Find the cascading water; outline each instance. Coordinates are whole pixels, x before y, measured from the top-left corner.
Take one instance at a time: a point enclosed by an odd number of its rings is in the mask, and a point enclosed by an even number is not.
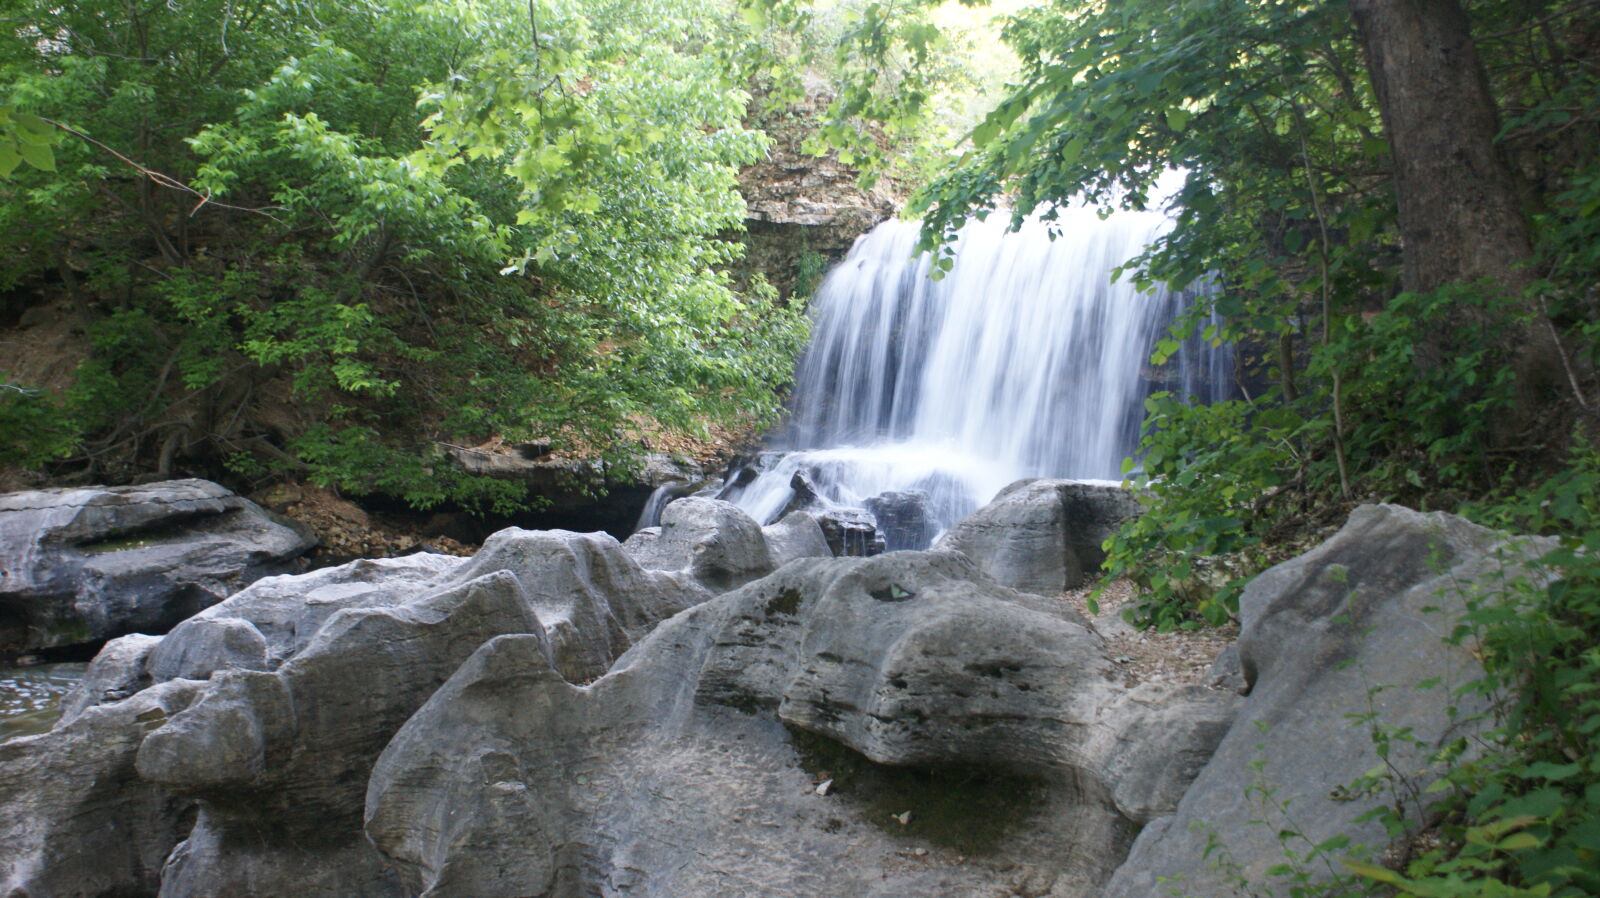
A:
[[[1154,346],[1190,297],[1163,289],[1140,293],[1127,279],[1113,283],[1110,271],[1139,253],[1170,224],[1161,214],[1121,212],[1102,220],[1092,209],[1060,210],[1055,240],[1043,222],[1031,221],[1015,233],[997,219],[964,227],[955,249],[955,267],[938,282],[928,277],[930,259],[913,255],[919,223],[888,221],[860,239],[847,258],[829,274],[812,303],[813,338],[797,372],[791,425],[759,462],[760,476],[729,497],[763,523],[774,519],[792,499],[791,478],[803,470],[826,500],[851,507],[886,491],[923,490],[935,529],[946,529],[1018,477],[1047,476],[1089,479],[1121,477],[1121,462],[1136,446],[1143,401],[1153,389],[1171,389],[1207,402],[1226,395],[1232,355],[1192,339],[1159,371],[1147,363]]]

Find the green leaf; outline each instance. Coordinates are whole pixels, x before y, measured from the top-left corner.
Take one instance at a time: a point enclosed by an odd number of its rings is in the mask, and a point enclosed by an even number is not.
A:
[[[13,114],[16,134],[24,143],[39,146],[43,146],[53,143],[57,137],[56,129],[37,116],[23,113]]]
[[[56,171],[52,150],[49,146],[25,143],[17,145],[22,159],[34,168],[45,171],[52,172]]]
[[[1179,108],[1170,109],[1166,114],[1166,121],[1169,128],[1176,132],[1183,132],[1186,128],[1192,116],[1192,114],[1186,110]]]
[[[1404,879],[1393,870],[1376,865],[1345,858],[1342,863],[1352,872],[1362,877],[1393,885],[1401,885]]]
[[[14,142],[0,137],[0,178],[8,178],[21,162],[22,158]]]
[[[1541,839],[1531,833],[1519,832],[1500,841],[1495,846],[1497,850],[1509,852],[1539,847],[1542,843]]]

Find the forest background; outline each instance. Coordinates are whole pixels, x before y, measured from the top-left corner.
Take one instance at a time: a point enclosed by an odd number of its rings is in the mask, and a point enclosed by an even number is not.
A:
[[[470,476],[444,462],[440,447],[498,436],[570,445],[623,465],[638,449],[629,429],[758,431],[777,417],[805,324],[763,284],[733,289],[738,242],[716,239],[743,220],[735,173],[764,154],[763,117],[800,100],[807,73],[835,85],[812,144],[875,177],[905,181],[934,252],[970,216],[1043,214],[1064,201],[1141,207],[1164,172],[1182,171],[1172,230],[1123,276],[1207,287],[1208,302],[1155,350],[1157,365],[1214,310],[1224,322],[1201,335],[1238,348],[1240,398],[1206,407],[1155,394],[1131,480],[1145,491],[1148,512],[1112,540],[1109,572],[1141,582],[1140,623],[1175,628],[1226,621],[1248,576],[1302,546],[1360,501],[1389,500],[1566,538],[1555,582],[1462,625],[1487,662],[1484,689],[1502,694],[1496,749],[1457,767],[1434,847],[1397,868],[1353,869],[1345,888],[1387,887],[1418,895],[1579,895],[1600,892],[1600,561],[1600,460],[1594,442],[1600,399],[1600,17],[1592,0],[1127,0],[1112,4],[1064,0],[1009,7],[1002,34],[1019,67],[1005,85],[999,56],[975,79],[969,63],[994,50],[961,26],[973,9],[916,0],[773,2],[283,2],[89,0],[68,5],[12,0],[0,15],[0,289],[17,308],[42,290],[66,295],[89,350],[64,393],[10,380],[0,390],[1,463],[98,480],[204,472],[253,479],[286,474],[413,503],[509,508],[528,501],[515,484]]]

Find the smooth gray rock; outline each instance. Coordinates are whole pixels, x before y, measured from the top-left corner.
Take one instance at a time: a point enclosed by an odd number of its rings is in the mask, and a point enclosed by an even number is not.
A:
[[[660,529],[648,528],[632,535],[624,544],[625,549],[645,570],[684,572],[714,594],[737,587],[772,572],[776,567],[759,525],[738,507],[726,501],[697,497],[687,497],[670,503],[662,512]]]
[[[1315,550],[1260,574],[1241,597],[1240,661],[1251,690],[1236,721],[1179,804],[1175,815],[1147,826],[1106,891],[1107,898],[1138,898],[1165,893],[1159,879],[1179,877],[1173,887],[1188,895],[1228,894],[1228,878],[1212,868],[1225,856],[1251,882],[1267,883],[1266,869],[1285,861],[1281,830],[1301,833],[1286,847],[1299,853],[1340,832],[1380,850],[1387,840],[1379,823],[1353,824],[1354,818],[1389,796],[1362,801],[1338,801],[1336,792],[1381,763],[1375,755],[1369,727],[1346,717],[1376,712],[1383,727],[1408,729],[1416,743],[1393,743],[1389,760],[1422,790],[1436,777],[1426,758],[1433,749],[1483,724],[1465,721],[1483,706],[1450,690],[1482,673],[1468,650],[1445,643],[1471,592],[1491,596],[1519,574],[1527,559],[1553,547],[1549,540],[1508,537],[1443,513],[1425,514],[1387,505],[1358,507],[1342,530]],[[1207,834],[1213,834],[1222,848],[1206,859]],[[1437,678],[1441,684],[1428,690],[1417,685]]]
[[[1110,731],[1116,734],[1116,744],[1096,746],[1099,754],[1109,759],[1105,775],[1114,785],[1112,797],[1117,809],[1130,820],[1142,824],[1174,811],[1186,791],[1228,731],[1243,703],[1237,694],[1196,686],[1180,687],[1145,682],[1106,709],[1107,716],[1124,722]]]
[[[161,881],[164,898],[226,894],[290,894],[300,891],[357,896],[401,895],[386,863],[361,836],[361,814],[370,766],[396,730],[479,645],[500,634],[523,634],[537,646],[543,664],[578,683],[601,675],[615,658],[662,619],[710,596],[686,576],[642,570],[609,535],[511,529],[493,535],[473,559],[453,564],[420,558],[398,572],[413,577],[433,568],[432,578],[406,579],[383,597],[384,577],[372,566],[338,582],[315,581],[318,590],[344,606],[315,620],[315,632],[273,670],[252,670],[239,663],[213,674],[210,687],[195,705],[146,739],[137,759],[141,776],[199,801],[201,813],[191,837],[175,852]],[[283,603],[256,594],[244,608],[281,637],[285,630]],[[270,584],[275,597],[293,589],[292,581]],[[232,599],[211,613],[224,614]]]
[[[402,722],[485,640],[516,632],[539,646],[543,663],[580,682],[597,676],[660,620],[710,596],[685,574],[644,571],[608,535],[508,530],[494,535],[473,560],[426,554],[362,561],[300,575],[263,578],[162,637],[130,636],[108,643],[68,701],[68,716],[38,743],[65,776],[40,775],[42,762],[27,761],[0,791],[0,801],[24,810],[90,804],[92,812],[63,814],[18,830],[18,839],[41,839],[36,861],[7,869],[7,895],[152,895],[158,870],[164,896],[329,894],[397,898],[405,894],[360,829],[369,766]],[[66,875],[53,858],[92,857],[98,845],[132,826],[151,835],[139,844],[138,863],[115,860],[90,891],[57,890]],[[147,706],[161,696],[181,693],[186,699],[156,715]],[[116,771],[102,771],[102,746],[121,746]],[[92,725],[95,739],[69,737]]]
[[[937,548],[965,553],[999,583],[1023,591],[1050,596],[1081,585],[1098,572],[1106,557],[1102,544],[1126,519],[1139,513],[1139,505],[1131,492],[1113,484],[1065,480],[1020,480],[1002,489],[990,503],[959,522],[939,541]]]
[[[180,624],[154,647],[148,659],[148,672],[152,681],[158,682],[180,678],[201,680],[208,679],[214,671],[231,669],[270,670],[266,640],[254,625],[245,620],[229,617],[197,617]]]
[[[761,528],[776,568],[798,558],[811,557],[831,557],[832,553],[821,528],[811,515],[803,511],[789,513],[775,523]]]
[[[647,634],[658,622],[711,597],[702,582],[721,582],[722,576],[737,576],[740,567],[721,555],[751,545],[750,519],[724,518],[725,509],[717,508],[713,517],[721,524],[704,546],[687,572],[645,570],[614,538],[604,533],[577,534],[566,531],[532,531],[509,527],[491,536],[476,555],[442,583],[459,583],[497,571],[514,572],[532,609],[543,626],[557,670],[573,683],[598,678],[638,639]],[[754,545],[766,550],[759,528],[753,528]]]
[[[216,484],[201,480],[179,480],[142,486],[45,490],[0,494],[0,652],[18,652],[90,642],[132,632],[160,633],[265,574],[287,571],[292,560],[315,544],[309,535]]]
[[[85,708],[47,733],[0,742],[0,894],[20,898],[56,898],[60,896],[126,896],[155,894],[164,859],[189,827],[193,802],[174,796],[135,775],[134,758],[145,735],[185,708],[204,687],[200,682],[177,680],[148,688],[122,700]]]
[[[62,700],[58,727],[94,706],[123,700],[153,684],[147,669],[147,658],[162,637],[139,634],[133,634],[112,640],[105,645],[90,662],[82,678]]]
[[[1152,729],[1162,701],[1128,702],[1098,637],[1082,619],[1060,604],[996,586],[962,556],[948,553],[894,553],[870,559],[804,559],[668,620],[589,687],[576,687],[554,671],[534,638],[504,635],[486,644],[405,724],[376,763],[367,791],[366,834],[396,864],[408,894],[717,896],[1095,894],[1136,830],[1112,797],[1131,732]],[[1167,743],[1180,754],[1205,750],[1174,735]]]

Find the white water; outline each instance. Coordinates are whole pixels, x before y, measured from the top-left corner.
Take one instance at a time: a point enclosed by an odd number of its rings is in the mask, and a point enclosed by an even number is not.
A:
[[[1126,279],[1112,283],[1110,271],[1136,255],[1169,224],[1160,214],[1120,212],[1103,221],[1092,209],[1061,210],[1054,241],[1040,221],[1008,234],[1002,216],[966,226],[956,247],[955,268],[938,282],[927,277],[928,257],[912,258],[919,224],[890,220],[859,240],[847,258],[829,274],[812,303],[813,337],[797,373],[792,424],[776,444],[791,451],[763,454],[760,478],[730,497],[763,523],[777,515],[792,497],[788,484],[795,471],[805,470],[828,500],[849,506],[887,490],[925,489],[940,527],[945,528],[990,499],[1001,486],[1025,476],[1120,479],[1122,461],[1135,450],[1145,397],[1155,389],[1171,389],[1208,401],[1222,396],[1229,378],[1230,353],[1191,341],[1158,373],[1147,364],[1152,350],[1186,300],[1164,289],[1142,294]]]

